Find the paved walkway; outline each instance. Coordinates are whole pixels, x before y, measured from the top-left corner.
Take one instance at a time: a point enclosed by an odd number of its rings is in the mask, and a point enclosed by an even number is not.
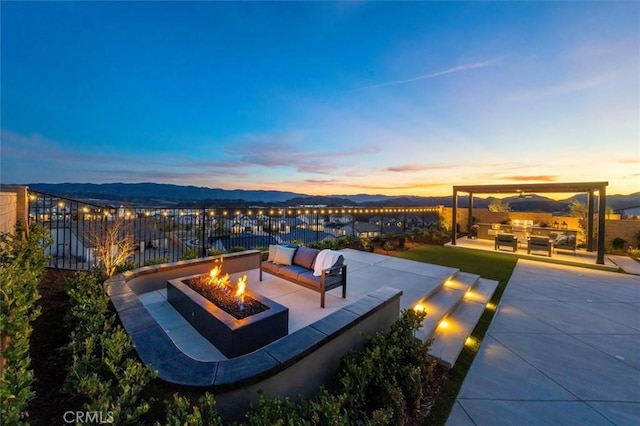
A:
[[[464,382],[447,424],[454,425],[640,425],[640,277],[632,275],[519,259],[496,314]]]
[[[630,274],[640,275],[640,262],[637,261],[629,257],[623,256],[611,255],[607,257],[619,267],[626,272]]]

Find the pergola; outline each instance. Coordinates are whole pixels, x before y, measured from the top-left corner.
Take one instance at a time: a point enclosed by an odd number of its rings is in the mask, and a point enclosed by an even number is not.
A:
[[[594,251],[594,231],[593,227],[594,209],[594,194],[597,190],[599,199],[598,212],[599,210],[598,221],[597,264],[604,264],[605,247],[604,243],[605,227],[606,191],[607,182],[581,182],[577,183],[547,183],[525,184],[483,185],[467,185],[453,186],[452,239],[451,244],[456,245],[457,231],[458,192],[468,193],[469,200],[468,205],[469,212],[468,217],[468,227],[472,226],[473,194],[520,194],[543,193],[588,193],[587,203],[588,207],[587,230],[587,251]]]

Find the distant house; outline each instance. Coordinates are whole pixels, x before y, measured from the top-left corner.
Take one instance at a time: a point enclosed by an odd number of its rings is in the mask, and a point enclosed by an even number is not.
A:
[[[403,226],[403,220],[398,218],[394,216],[373,216],[368,222],[380,226],[380,225],[389,227],[390,226],[399,226],[399,227]]]
[[[324,228],[324,220],[320,218],[317,214],[303,214],[296,217],[299,221],[298,227],[300,227],[316,231],[322,231]]]
[[[331,234],[335,237],[339,237],[347,235],[347,224],[343,223],[329,222],[331,223],[326,223],[324,226],[324,231]]]
[[[352,235],[365,239],[373,238],[380,235],[380,226],[372,223],[366,222],[361,222],[357,221],[352,225],[346,225],[343,229],[346,235]]]

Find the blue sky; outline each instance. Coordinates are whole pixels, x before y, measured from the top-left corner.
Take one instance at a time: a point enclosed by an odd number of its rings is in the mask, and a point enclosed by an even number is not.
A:
[[[273,189],[318,194],[448,195],[452,185],[530,182],[609,181],[609,194],[640,192],[640,2],[177,2],[1,2],[1,146],[0,179],[3,183],[74,182],[151,182],[238,189]]]

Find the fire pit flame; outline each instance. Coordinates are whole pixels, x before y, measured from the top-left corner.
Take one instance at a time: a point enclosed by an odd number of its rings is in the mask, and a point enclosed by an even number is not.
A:
[[[246,285],[247,275],[243,275],[245,276],[240,277],[237,283],[235,296],[239,298],[242,302],[244,299],[244,297]]]
[[[212,285],[224,290],[226,294],[231,295],[232,293],[232,284],[228,273],[222,276],[222,267],[223,259],[221,258],[215,260],[216,265],[212,269],[209,274],[209,283]],[[238,279],[236,286],[235,297],[239,299],[238,306],[242,311],[244,307],[244,298],[246,286],[247,274]]]
[[[216,266],[210,271],[209,278],[209,282],[213,285],[218,287],[225,288],[229,287],[230,281],[229,274],[222,275],[222,265],[223,261],[221,257],[220,259],[215,259]]]

